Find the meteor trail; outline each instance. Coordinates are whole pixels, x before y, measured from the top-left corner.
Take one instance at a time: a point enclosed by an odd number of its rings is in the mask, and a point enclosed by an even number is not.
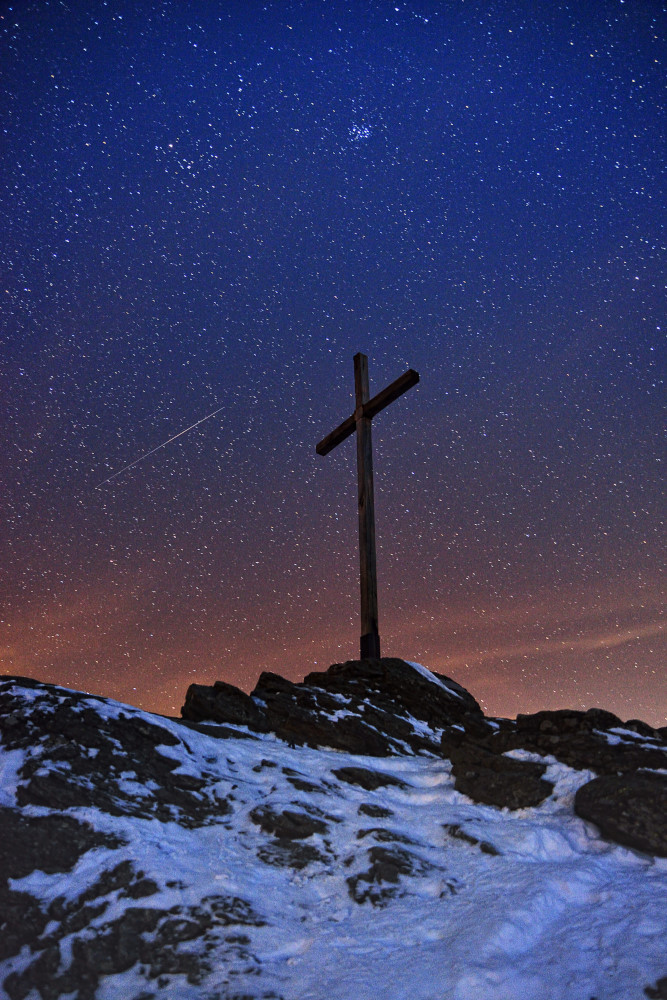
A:
[[[199,420],[179,432],[149,451],[143,454],[135,460],[113,474],[104,480],[95,487],[97,489],[116,478],[126,471],[132,468],[162,448],[166,447],[169,444],[217,414],[224,408],[224,406],[215,410]]]

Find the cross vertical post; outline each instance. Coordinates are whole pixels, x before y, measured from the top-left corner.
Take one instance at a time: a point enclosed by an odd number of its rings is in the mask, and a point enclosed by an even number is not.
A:
[[[320,455],[325,455],[353,433],[357,435],[358,510],[359,518],[361,625],[360,653],[361,659],[380,658],[380,641],[378,623],[377,581],[371,422],[373,417],[419,381],[419,374],[411,368],[374,397],[369,396],[368,359],[364,354],[358,353],[354,356],[355,393],[355,412],[316,445],[316,452]]]
[[[378,626],[376,551],[373,473],[371,417],[364,415],[364,406],[369,400],[368,358],[358,352],[354,357],[355,391],[355,419],[357,439],[358,502],[360,565],[361,630],[360,649],[361,658],[380,658],[380,642]]]

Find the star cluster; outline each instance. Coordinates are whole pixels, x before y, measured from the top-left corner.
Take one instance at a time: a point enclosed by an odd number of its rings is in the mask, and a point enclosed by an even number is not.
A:
[[[188,683],[223,679],[250,689],[263,668],[294,678],[357,655],[359,626],[355,448],[350,440],[322,460],[313,447],[353,409],[352,354],[368,355],[373,393],[412,366],[422,382],[374,420],[380,628],[384,652],[420,661],[463,682],[492,714],[596,704],[664,726],[667,701],[660,613],[664,269],[665,12],[661,5],[623,0],[488,3],[474,0],[280,0],[183,4],[170,0],[116,0],[67,6],[45,0],[5,7],[0,20],[2,268],[2,596],[3,670],[101,693],[168,714],[177,714]],[[116,472],[216,409],[219,413],[114,479]]]

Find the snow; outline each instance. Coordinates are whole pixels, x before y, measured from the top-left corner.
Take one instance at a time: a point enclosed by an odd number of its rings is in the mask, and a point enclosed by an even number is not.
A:
[[[25,761],[25,754],[23,750],[14,750],[0,752],[0,806],[14,806],[17,787],[19,780],[19,773]]]
[[[643,747],[650,747],[659,745],[655,738],[642,735],[632,730],[621,727],[612,727],[607,731],[596,730],[596,733],[610,744],[619,744],[625,742],[634,742]]]
[[[160,885],[160,892],[139,901],[144,908],[194,905],[215,894],[242,898],[265,920],[264,926],[223,927],[218,945],[221,957],[202,986],[190,985],[182,975],[170,977],[164,996],[172,1000],[196,1000],[199,996],[276,995],[289,1000],[444,1000],[643,1000],[645,988],[667,973],[663,942],[667,939],[667,862],[607,843],[571,810],[575,790],[594,775],[573,770],[555,760],[513,751],[511,756],[545,760],[555,792],[539,807],[514,811],[476,804],[455,790],[448,761],[416,756],[377,758],[306,748],[290,748],[270,734],[254,739],[215,739],[173,722],[110,703],[90,702],[108,716],[124,712],[162,726],[186,742],[159,750],[180,760],[182,773],[212,773],[234,808],[215,825],[186,830],[174,822],[110,816],[91,808],[68,811],[101,831],[121,834],[129,843],[112,854],[100,848],[84,854],[68,875],[47,875],[38,871],[11,883],[11,889],[33,893],[46,905],[58,896],[76,899],[105,868],[126,858]],[[257,853],[272,840],[248,817],[252,809],[268,803],[276,810],[287,808],[326,817],[328,831],[301,841],[319,849],[323,858],[300,870],[262,861]],[[346,880],[368,867],[367,849],[377,844],[407,849],[417,865],[412,875],[403,875],[383,908],[354,902]],[[135,969],[100,979],[99,1000],[124,1000],[158,988]],[[362,767],[401,781],[369,791],[336,778],[332,772],[343,767]],[[21,754],[0,749],[1,804],[14,803]],[[250,968],[225,946],[224,935],[238,930],[248,937],[257,964]],[[119,897],[90,926],[106,923],[137,902]],[[26,950],[0,967],[0,983],[11,970],[23,968],[28,957]],[[284,768],[316,786],[318,791],[296,790]],[[364,804],[392,811],[381,820],[358,810]],[[466,841],[446,832],[455,824],[469,837]],[[492,845],[498,855],[483,852],[475,841]],[[195,940],[187,948],[204,947]]]
[[[447,685],[437,677],[426,667],[418,663],[410,661],[405,661],[418,673],[427,680],[444,690],[449,694],[454,696],[462,700],[464,696],[452,685]]]

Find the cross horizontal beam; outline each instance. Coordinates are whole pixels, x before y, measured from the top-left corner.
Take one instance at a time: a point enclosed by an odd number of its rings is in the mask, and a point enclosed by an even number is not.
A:
[[[419,374],[415,371],[410,369],[371,399],[363,404],[360,416],[370,419],[412,387],[419,382]],[[316,445],[316,453],[322,456],[327,454],[348,437],[355,432],[356,428],[357,413],[355,412]]]

